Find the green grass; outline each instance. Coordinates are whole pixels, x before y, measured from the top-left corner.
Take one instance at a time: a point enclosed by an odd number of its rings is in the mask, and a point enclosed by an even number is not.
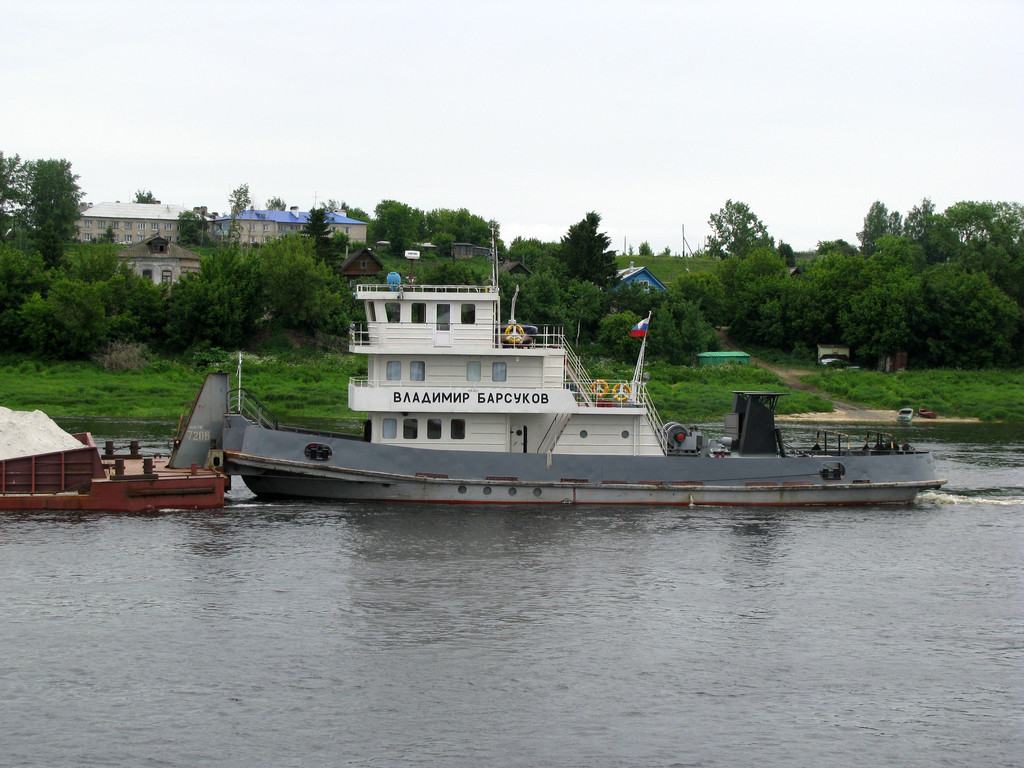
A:
[[[234,375],[237,359],[229,352],[213,363],[197,367],[160,359],[140,371],[106,372],[92,362],[47,363],[17,358],[0,360],[0,405],[17,410],[42,410],[53,418],[105,417],[176,421],[188,408],[207,372],[220,369]],[[829,369],[802,376],[802,380],[838,400],[867,407],[889,410],[925,406],[947,417],[972,417],[987,421],[1024,422],[1024,370],[996,371],[913,371],[886,375],[874,371]],[[301,351],[281,356],[245,356],[243,382],[281,421],[351,421],[359,416],[347,409],[347,392],[349,377],[365,375],[365,356]],[[732,408],[732,390],[768,390],[788,393],[779,402],[778,413],[832,412],[831,402],[815,394],[786,388],[773,373],[754,366],[731,365],[695,368],[651,362],[648,366],[650,395],[663,418],[685,422],[718,419]],[[630,379],[633,367],[598,357],[583,361],[595,378]]]
[[[986,421],[1024,422],[1024,369],[971,371],[942,370],[908,371],[890,374],[864,370],[836,370],[828,369],[801,377],[803,381],[827,393],[836,399],[878,409],[895,410],[904,407],[918,408],[923,406],[937,412],[940,416],[977,418]]]

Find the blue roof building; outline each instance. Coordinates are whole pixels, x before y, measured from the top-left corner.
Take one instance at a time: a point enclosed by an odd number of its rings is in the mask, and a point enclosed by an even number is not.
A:
[[[294,206],[286,211],[249,209],[241,212],[235,217],[241,228],[241,242],[248,244],[260,244],[269,242],[286,234],[301,232],[309,218],[309,211],[300,211]],[[347,234],[352,242],[366,242],[367,223],[349,217],[342,211],[327,213],[327,222],[331,231]],[[213,236],[218,239],[225,239],[229,236],[232,218],[224,215],[214,220],[213,227]]]
[[[619,282],[618,286],[634,284],[642,286],[648,292],[653,289],[660,291],[666,290],[666,286],[659,281],[646,267],[636,267],[632,261],[628,267],[618,271]]]

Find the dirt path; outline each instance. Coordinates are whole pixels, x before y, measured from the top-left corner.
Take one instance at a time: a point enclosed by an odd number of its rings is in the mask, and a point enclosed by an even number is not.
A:
[[[836,400],[823,391],[812,386],[803,381],[800,376],[810,374],[813,370],[805,369],[785,368],[771,364],[751,354],[750,363],[770,371],[779,377],[788,388],[809,392],[831,402],[835,411],[831,413],[815,413],[779,415],[778,420],[860,421],[883,422],[893,422],[896,416],[893,412],[876,410]],[[722,348],[729,351],[743,351],[730,337],[724,329],[716,329]]]

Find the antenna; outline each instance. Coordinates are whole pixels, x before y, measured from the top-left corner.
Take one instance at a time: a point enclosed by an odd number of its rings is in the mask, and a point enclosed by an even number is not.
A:
[[[681,225],[682,230],[682,234],[683,248],[682,254],[685,258],[687,255],[687,250],[689,250],[689,256],[693,258],[693,253],[692,248],[690,248],[685,236],[685,225]]]

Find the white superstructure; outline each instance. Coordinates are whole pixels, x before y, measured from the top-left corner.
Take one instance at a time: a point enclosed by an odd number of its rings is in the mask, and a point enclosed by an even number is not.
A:
[[[491,287],[462,286],[365,285],[357,287],[356,296],[366,304],[367,324],[352,330],[350,350],[368,355],[367,377],[350,381],[349,408],[369,413],[371,441],[416,447],[526,453],[582,453],[624,455],[664,455],[661,438],[652,425],[646,393],[641,383],[590,379],[566,344],[561,329],[538,329],[513,322],[500,323],[498,291]]]

